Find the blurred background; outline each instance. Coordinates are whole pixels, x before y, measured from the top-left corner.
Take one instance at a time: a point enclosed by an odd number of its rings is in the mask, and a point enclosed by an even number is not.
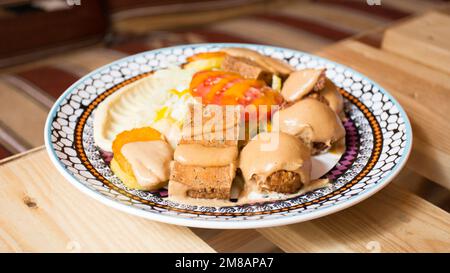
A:
[[[70,85],[89,71],[127,55],[147,50],[179,44],[210,42],[235,42],[269,44],[312,52],[343,39],[358,36],[358,40],[376,47],[380,44],[381,36],[375,31],[396,21],[434,9],[446,8],[449,1],[437,0],[268,0],[78,0],[0,0],[0,128],[0,159],[43,144],[43,128],[46,115],[54,100]]]
[[[228,0],[54,0],[0,0],[0,159],[43,145],[43,133],[46,116],[54,101],[67,87],[91,70],[125,56],[147,50],[179,44],[210,42],[234,42],[268,44],[296,49],[309,52],[316,52],[327,46],[350,37],[373,47],[380,47],[383,29],[392,24],[432,10],[437,10],[449,13],[449,2],[444,0]],[[440,187],[427,187],[422,194],[445,209],[450,210],[448,192],[443,198]],[[421,182],[413,183],[414,177],[404,173],[409,187],[421,187]]]

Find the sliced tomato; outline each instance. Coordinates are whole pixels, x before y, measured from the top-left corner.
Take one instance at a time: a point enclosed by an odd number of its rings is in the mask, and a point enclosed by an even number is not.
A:
[[[280,105],[283,101],[281,94],[267,86],[264,81],[253,79],[246,79],[236,73],[220,71],[200,71],[195,74],[191,80],[190,89],[192,96],[201,98],[203,104],[230,105],[244,105],[242,106],[253,105],[257,106],[262,105],[267,105],[267,114],[270,115],[270,105]],[[246,115],[246,121],[248,118]]]

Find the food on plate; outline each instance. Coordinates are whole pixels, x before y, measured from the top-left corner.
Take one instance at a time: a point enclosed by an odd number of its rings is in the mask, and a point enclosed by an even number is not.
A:
[[[220,68],[224,59],[227,54],[223,52],[218,51],[216,52],[205,52],[196,54],[188,58],[187,57],[187,62],[184,66],[185,69],[195,71],[218,69]]]
[[[271,88],[276,91],[280,92],[281,91],[282,83],[282,79],[279,77],[275,75],[273,75],[272,78]]]
[[[114,155],[111,164],[111,168],[116,175],[123,181],[126,186],[133,189],[146,190],[156,190],[167,184],[169,176],[169,165],[173,157],[173,149],[164,139],[161,133],[150,127],[145,127],[122,132],[116,136],[113,142],[112,147]]]
[[[325,69],[305,69],[292,72],[282,86],[281,93],[288,104],[292,104],[301,99],[308,98],[314,98],[330,106],[332,110],[336,112],[340,118],[344,118],[343,111],[343,98],[339,91],[338,87],[329,79],[325,75]]]
[[[193,97],[202,97],[202,104],[233,105],[246,105],[253,104],[257,105],[261,104],[268,105],[279,104],[282,102],[282,98],[279,93],[273,90],[262,81],[255,79],[246,79],[241,75],[233,72],[215,71],[203,71],[195,73],[190,84],[190,91]]]
[[[339,117],[344,118],[343,99],[338,88],[325,75],[325,69],[310,69],[296,70],[285,62],[246,48],[224,48],[219,51],[197,53],[187,58],[187,62],[179,67],[173,66],[157,71],[118,90],[99,104],[94,117],[94,139],[98,147],[105,152],[112,152],[111,168],[114,173],[128,188],[151,191],[166,187],[170,200],[187,203],[213,205],[242,204],[290,197],[328,185],[328,179],[319,179],[313,171],[313,156],[326,152],[338,142],[344,147],[345,130]],[[342,149],[332,149],[337,151],[338,158]]]
[[[344,101],[342,96],[338,88],[331,80],[327,79],[326,79],[324,88],[319,92],[321,96],[325,99],[332,110],[335,111],[338,116],[342,118],[344,114],[343,110],[344,106]]]
[[[279,92],[272,89],[263,81],[255,79],[246,79],[239,74],[233,72],[215,71],[202,71],[194,74],[190,86],[191,95],[202,99],[201,102],[206,105],[210,104],[223,105],[241,105],[243,106],[252,105],[256,106],[255,110],[259,110],[258,106],[263,105],[267,105],[267,114],[270,115],[270,106],[275,105],[280,105],[283,101],[283,99]]]
[[[261,80],[271,86],[273,76],[274,74],[269,71],[255,62],[247,58],[241,57],[235,57],[227,55],[224,59],[221,66],[222,70],[229,72],[233,72],[239,74],[247,79],[254,79]]]
[[[187,111],[187,104],[195,101],[187,90],[193,74],[192,72],[178,68],[171,68],[157,71],[151,75],[128,85],[120,89],[105,99],[98,107],[95,112],[94,121],[94,138],[96,145],[105,151],[112,152],[112,143],[115,138],[120,132],[136,128],[148,126],[157,127],[162,133],[166,135],[168,141],[174,146],[178,140],[181,123]]]
[[[239,166],[245,180],[245,191],[249,194],[252,192],[274,192],[290,194],[296,192],[310,182],[311,162],[310,150],[302,141],[295,137],[285,133],[272,132],[270,133],[261,133],[256,136],[245,146],[241,152],[239,160]]]
[[[220,50],[231,56],[235,57],[239,57],[248,59],[254,62],[263,68],[274,74],[279,76],[284,79],[292,72],[296,70],[285,62],[268,56],[263,55],[256,51],[250,49],[244,48],[230,47],[232,48],[224,48]]]
[[[312,92],[317,92],[324,88],[325,82],[325,69],[303,69],[291,73],[286,80],[281,90],[281,93],[286,101],[290,102],[294,102],[304,97]]]
[[[221,199],[226,200],[230,199],[232,182],[234,178],[236,169],[233,165],[210,167],[206,167],[186,165],[177,162],[173,162],[171,169],[171,179],[169,183],[169,198],[179,201],[183,201],[189,198],[216,199]]]
[[[190,143],[199,140],[206,141],[210,139],[213,141],[222,141],[225,143],[234,143],[237,137],[239,137],[239,132],[241,120],[241,106],[228,106],[192,104],[188,106],[188,110],[182,130],[182,137],[179,143]]]
[[[345,130],[340,119],[334,111],[329,106],[324,103],[312,98],[305,98],[284,109],[276,112],[273,117],[272,122],[276,128],[283,132],[296,136],[312,147],[312,154],[316,154],[327,151],[332,145],[344,137],[345,137]]]
[[[174,160],[171,164],[171,169],[169,185],[169,197],[173,199],[199,198],[210,199],[221,199],[226,200],[230,199],[232,182],[236,174],[236,169],[238,154],[238,136],[239,124],[234,121],[230,123],[233,126],[208,126],[210,120],[216,118],[218,123],[221,124],[225,118],[214,115],[216,109],[225,112],[226,110],[224,106],[209,105],[209,106],[200,107],[201,122],[196,121],[195,116],[195,110],[191,108],[191,115],[187,116],[186,126],[190,129],[183,129],[183,134],[179,144],[175,149]],[[234,135],[229,134],[226,138],[226,133],[231,130],[234,131]]]

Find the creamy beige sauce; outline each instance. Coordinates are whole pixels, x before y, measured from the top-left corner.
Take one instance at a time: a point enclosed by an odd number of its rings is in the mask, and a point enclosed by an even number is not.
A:
[[[151,141],[133,142],[125,144],[122,148],[121,151],[124,156],[130,164],[131,166],[137,181],[141,186],[148,187],[161,182],[169,180],[169,166],[173,156],[173,149],[167,142],[160,140]]]
[[[207,167],[220,166],[225,166],[230,164],[236,161],[238,155],[238,151],[237,147],[233,146],[227,147],[207,147],[200,144],[182,144],[177,146],[175,150],[174,158],[176,161],[185,165],[191,165]]]
[[[320,91],[320,94],[328,101],[330,108],[334,111],[340,116],[343,114],[343,106],[344,100],[337,87],[331,80],[327,79],[326,80],[324,89]]]
[[[328,154],[329,153],[337,155],[342,155],[345,151],[346,147],[345,138],[343,138],[333,144],[332,147],[328,150]]]
[[[303,183],[306,184],[310,182],[311,165],[310,150],[300,140],[293,136],[280,132],[273,132],[271,133],[261,133],[248,143],[241,152],[239,162],[239,166],[246,182],[249,183],[251,177],[255,174],[266,177],[279,170],[283,170],[295,172],[299,174]]]
[[[219,51],[224,52],[232,56],[236,57],[240,57],[247,58],[253,61],[259,65],[272,73],[277,74],[281,73],[282,74],[288,74],[295,70],[295,69],[285,62],[268,56],[263,55],[256,51],[244,48],[224,48]]]
[[[303,97],[312,91],[314,87],[318,81],[321,75],[324,71],[324,69],[302,69],[304,70],[299,70],[292,73],[288,77],[283,85],[281,92],[282,96],[288,101],[295,101]]]
[[[327,105],[315,99],[309,98],[305,99],[301,100],[290,106],[275,113],[272,119],[273,127],[278,129],[283,132],[296,136],[305,129],[305,125],[311,127],[312,131],[311,142],[322,142],[329,145],[345,136],[345,130],[337,114]]]

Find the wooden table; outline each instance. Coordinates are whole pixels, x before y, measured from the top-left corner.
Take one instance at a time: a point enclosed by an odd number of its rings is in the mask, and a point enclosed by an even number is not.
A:
[[[402,189],[393,183],[372,197],[353,207],[332,215],[311,221],[287,226],[254,230],[214,230],[193,229],[154,222],[126,214],[108,207],[86,196],[65,181],[51,163],[43,147],[0,161],[0,252],[195,252],[238,251],[339,252],[450,252],[450,214],[417,196]],[[322,56],[350,66],[367,75],[390,91],[404,106],[412,122],[415,137],[413,152],[407,168],[450,189],[450,124],[447,119],[450,115],[450,73],[449,69],[450,47],[448,40],[450,36],[450,18],[445,14],[430,13],[389,28],[385,33],[381,48],[373,47],[353,39],[343,41],[317,53]],[[397,180],[405,179],[405,176],[399,176]]]

